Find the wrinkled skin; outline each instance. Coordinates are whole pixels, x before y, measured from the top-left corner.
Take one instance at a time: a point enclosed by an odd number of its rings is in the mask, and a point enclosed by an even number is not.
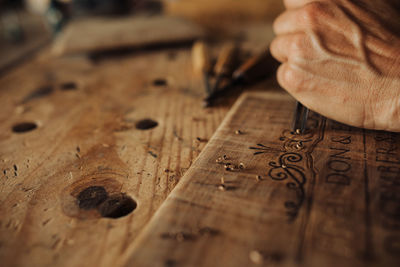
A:
[[[282,63],[277,72],[277,79],[281,86],[307,107],[327,117],[352,126],[381,130],[395,131],[400,132],[400,9],[398,0],[323,0],[319,1],[305,0],[285,0],[286,11],[277,18],[274,23],[274,30],[277,36],[273,41],[270,48],[273,56]]]

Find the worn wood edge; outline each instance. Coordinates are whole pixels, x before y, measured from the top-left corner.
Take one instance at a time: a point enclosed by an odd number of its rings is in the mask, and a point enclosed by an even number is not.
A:
[[[242,93],[226,115],[224,119],[215,132],[207,144],[188,170],[158,209],[153,215],[153,216],[144,228],[137,237],[132,245],[125,255],[121,256],[121,266],[131,266],[129,263],[131,256],[137,248],[141,246],[142,242],[146,240],[148,233],[150,234],[152,229],[157,226],[160,221],[159,219],[162,218],[164,213],[168,212],[168,208],[172,205],[174,205],[175,194],[185,187],[186,184],[190,183],[189,178],[194,170],[202,159],[203,155],[207,153],[208,149],[214,145],[213,141],[224,129],[245,100],[250,97],[256,97],[272,99],[282,99],[282,97],[293,98],[288,94],[281,91],[266,92],[264,91],[253,91],[251,92],[246,92]]]

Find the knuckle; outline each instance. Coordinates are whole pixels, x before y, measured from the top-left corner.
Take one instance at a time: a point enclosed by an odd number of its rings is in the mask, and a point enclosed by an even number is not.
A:
[[[305,23],[313,25],[314,24],[316,24],[318,19],[321,15],[321,14],[325,13],[325,5],[322,3],[318,1],[314,1],[316,2],[311,2],[305,5],[302,9],[301,14],[301,18]]]
[[[306,48],[305,41],[305,36],[302,34],[297,34],[293,36],[291,43],[291,48],[290,48],[293,54],[294,53],[295,55],[299,55],[301,56]]]
[[[294,69],[289,66],[289,65],[286,64],[281,66],[281,69],[278,76],[278,81],[281,86],[286,89],[293,93],[296,93],[302,90],[303,85],[301,81],[302,80]]]
[[[278,32],[279,26],[280,20],[279,22],[279,17],[273,21],[272,28],[273,31],[276,35]]]
[[[277,44],[278,40],[277,42],[278,39],[276,38],[273,40],[272,41],[270,45],[270,51],[271,55],[275,57],[276,59],[277,55],[277,50],[278,46]]]
[[[306,34],[295,34],[297,35],[293,35],[288,46],[288,60],[293,62],[302,61],[309,58],[312,53],[312,49],[313,49],[308,40],[308,38]]]

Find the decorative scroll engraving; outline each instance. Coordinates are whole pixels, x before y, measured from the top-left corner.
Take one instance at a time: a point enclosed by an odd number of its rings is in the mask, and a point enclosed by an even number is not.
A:
[[[290,150],[298,151],[303,150],[307,147],[305,147],[306,143],[308,143],[312,141],[313,136],[312,132],[307,132],[304,134],[300,135],[288,130],[286,130],[282,133],[282,137],[280,137],[280,141],[281,141],[285,142],[283,143],[284,151],[292,151]]]
[[[262,144],[257,144],[257,146],[253,147],[249,147],[249,149],[256,150],[258,150],[252,154],[254,155],[263,154],[263,153],[280,152],[285,152],[285,151],[268,147]]]
[[[306,170],[302,167],[305,163],[302,161],[308,161],[312,160],[311,153],[315,145],[323,139],[323,130],[325,123],[325,119],[320,120],[319,115],[309,117],[310,128],[312,129],[303,134],[297,134],[289,130],[284,130],[279,140],[283,142],[281,149],[270,147],[260,144],[248,148],[255,151],[253,155],[257,155],[269,153],[279,153],[280,155],[277,161],[270,161],[268,165],[269,169],[267,173],[270,178],[277,181],[286,181],[286,187],[295,193],[295,200],[285,201],[284,205],[287,211],[289,221],[295,220],[305,200],[305,189],[304,187],[307,181]],[[313,137],[315,133],[318,133],[317,139]]]
[[[305,195],[304,189],[304,185],[306,182],[306,178],[304,172],[304,168],[295,164],[302,161],[303,157],[297,153],[290,152],[284,154],[280,156],[277,162],[273,161],[269,162],[269,164],[272,168],[269,170],[268,175],[270,177],[274,180],[290,180],[286,185],[288,189],[293,190],[296,194],[296,201],[286,201],[285,206],[287,210],[287,214],[291,222],[297,217],[298,212],[304,201]]]

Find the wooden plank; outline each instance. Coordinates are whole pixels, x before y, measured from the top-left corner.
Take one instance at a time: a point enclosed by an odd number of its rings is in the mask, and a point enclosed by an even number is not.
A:
[[[126,266],[310,266],[398,266],[400,262],[399,254],[400,228],[399,212],[400,134],[368,131],[348,127],[312,114],[308,122],[310,130],[304,135],[293,134],[288,128],[293,115],[294,101],[290,96],[274,93],[246,93],[239,99],[206,147],[134,243]]]
[[[202,79],[193,78],[190,48],[171,48],[166,49],[105,54],[95,58],[80,56],[54,58],[44,52],[37,58],[11,71],[0,79],[0,211],[3,215],[0,219],[0,261],[2,266],[121,266],[135,239],[204,147],[237,97],[237,92],[217,106],[209,109],[202,109],[202,100],[205,95]],[[109,195],[124,197],[118,193],[125,193],[136,201],[138,207],[126,216],[114,219],[105,217],[104,205],[90,209],[91,201],[78,202],[78,194],[91,187],[96,200],[100,201],[104,194],[100,187],[93,190],[93,186],[103,186]],[[245,26],[239,31],[251,32],[243,45],[247,51],[256,52],[262,44],[266,46],[272,37],[271,25]],[[146,130],[137,129],[135,124],[146,118],[159,122],[156,127]],[[29,129],[29,124],[18,125],[24,122],[33,122],[38,126],[35,130],[17,133],[12,131],[14,126],[19,125],[18,131]],[[256,85],[253,89],[269,88],[270,81]],[[147,122],[140,127],[152,125]]]
[[[124,49],[134,49],[152,46],[159,46],[189,42],[204,36],[203,30],[198,26],[188,21],[178,18],[163,16],[131,16],[133,17],[115,18],[91,18],[79,19],[70,23],[58,38],[53,47],[53,54],[58,55],[94,52],[102,52],[107,50]]]
[[[201,83],[191,79],[190,49],[169,49],[156,52],[137,54],[125,54],[121,57],[100,59],[94,62],[84,57],[58,58],[41,57],[16,69],[0,79],[0,203],[0,261],[2,266],[117,266],[121,257],[197,156],[222,120],[232,102],[210,109],[203,109],[202,102],[205,93]],[[92,186],[102,186],[110,195],[126,194],[138,203],[136,209],[126,216],[114,219],[101,216],[96,207],[90,210],[90,205],[78,204],[78,194]],[[143,119],[151,119],[159,123],[156,127],[146,130],[139,129],[151,127],[151,123],[145,122],[138,125]],[[20,124],[26,122],[35,123],[38,127],[28,132],[30,124]]]

